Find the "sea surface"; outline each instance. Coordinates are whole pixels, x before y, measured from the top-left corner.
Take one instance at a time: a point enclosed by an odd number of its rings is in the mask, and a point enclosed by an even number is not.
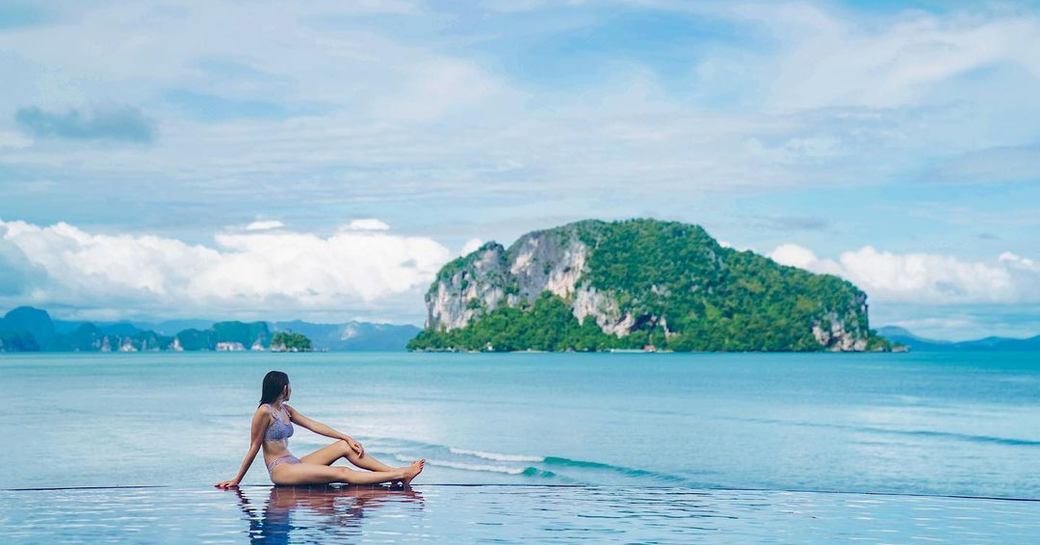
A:
[[[71,354],[0,355],[5,470],[0,473],[0,541],[6,543],[135,541],[168,543],[321,542],[320,538],[354,536],[354,541],[407,543],[440,538],[460,542],[554,542],[595,541],[684,543],[703,532],[717,542],[753,542],[830,543],[858,535],[868,542],[903,542],[1000,543],[1040,534],[1040,355],[1033,353],[787,354],[413,354],[403,353],[256,353]],[[239,493],[211,489],[213,483],[232,477],[247,447],[250,417],[257,406],[263,374],[272,369],[287,371],[294,387],[290,404],[304,414],[356,437],[372,455],[394,464],[425,456],[429,463],[412,491],[339,489],[272,489],[262,459],[256,460]],[[289,448],[299,457],[332,441],[297,426]],[[278,538],[263,533],[273,523]]]

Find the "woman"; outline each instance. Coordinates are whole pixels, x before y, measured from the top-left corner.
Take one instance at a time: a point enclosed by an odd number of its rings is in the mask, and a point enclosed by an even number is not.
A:
[[[405,467],[391,467],[366,454],[362,446],[352,438],[305,416],[286,404],[291,394],[288,376],[281,371],[271,371],[264,378],[260,403],[252,419],[250,447],[235,478],[218,483],[216,487],[225,489],[237,486],[247,472],[261,447],[272,482],[278,485],[296,485],[346,483],[358,485],[401,481],[406,487],[423,470],[424,460],[420,459]],[[314,432],[338,440],[333,444],[297,459],[287,449],[288,438],[293,434],[293,422]],[[345,458],[354,465],[367,471],[358,471],[344,467],[330,467],[339,458]]]

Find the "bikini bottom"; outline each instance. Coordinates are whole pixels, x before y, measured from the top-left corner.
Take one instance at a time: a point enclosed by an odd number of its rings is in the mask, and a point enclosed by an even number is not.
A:
[[[275,467],[282,463],[297,464],[301,463],[301,461],[293,455],[289,454],[278,457],[269,463],[268,466],[269,473],[272,472]]]

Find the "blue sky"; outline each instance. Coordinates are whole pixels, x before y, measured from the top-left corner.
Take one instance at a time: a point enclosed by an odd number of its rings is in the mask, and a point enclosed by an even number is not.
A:
[[[658,217],[701,224],[719,240],[816,271],[842,274],[869,292],[873,325],[900,324],[925,334],[952,338],[1040,333],[1040,57],[1040,10],[1035,3],[543,1],[230,3],[4,2],[0,12],[0,308],[34,303],[66,316],[93,318],[208,316],[423,321],[422,294],[437,266],[481,240],[509,242],[529,230],[586,218]],[[285,266],[285,255],[312,266]]]

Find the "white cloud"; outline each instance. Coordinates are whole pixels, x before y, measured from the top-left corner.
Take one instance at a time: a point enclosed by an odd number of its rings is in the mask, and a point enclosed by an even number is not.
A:
[[[380,220],[372,218],[365,218],[363,219],[355,219],[345,226],[345,229],[359,231],[380,231],[389,230],[390,226],[386,223]]]
[[[0,131],[0,149],[23,149],[33,145],[33,140],[21,134],[14,132]]]
[[[1023,271],[1040,273],[1040,264],[1031,259],[1020,256],[1011,252],[1004,252],[998,256],[998,261],[1011,267]]]
[[[819,272],[831,272],[814,269],[814,265],[821,262],[812,251],[796,244],[784,244],[777,247],[769,256],[775,261],[782,264]]]
[[[483,243],[482,239],[476,238],[472,238],[467,241],[463,246],[461,250],[460,255],[464,256],[469,254],[478,249]]]
[[[92,234],[64,222],[44,227],[25,222],[0,220],[0,257],[8,256],[6,265],[30,268],[19,280],[23,292],[0,291],[11,302],[89,308],[110,308],[115,305],[127,312],[160,312],[168,316],[217,312],[230,314],[319,310],[325,312],[372,305],[400,295],[410,296],[421,307],[418,290],[424,289],[442,264],[452,256],[449,250],[431,238],[402,236],[374,231],[340,231],[328,236],[309,233],[279,231],[217,233],[215,246],[193,245],[172,238],[135,234]],[[32,276],[31,288],[25,287],[24,276]]]
[[[817,257],[811,250],[795,244],[782,244],[768,256],[779,263],[821,273],[833,274],[847,279],[866,291],[873,301],[936,304],[969,303],[1027,303],[1040,301],[1040,267],[1032,260],[1007,252],[990,262],[968,261],[946,255],[918,253],[899,254],[877,250],[870,246],[842,253],[837,260]]]
[[[246,226],[246,231],[260,231],[276,229],[284,227],[283,222],[276,220],[258,220],[253,222],[252,222]]]
[[[494,97],[499,99],[499,108],[502,101],[519,98],[496,79],[473,63],[451,58],[431,58],[425,62],[402,70],[402,83],[395,87],[395,92],[375,101],[375,114],[384,121],[432,121],[447,114],[477,110],[480,104]]]
[[[914,10],[872,20],[806,3],[739,3],[722,5],[718,10],[722,16],[754,22],[767,28],[778,40],[779,57],[771,57],[759,69],[772,75],[770,95],[772,104],[781,108],[807,108],[850,107],[889,108],[918,103],[939,85],[948,85],[951,79],[981,68],[1001,65],[1018,67],[1035,75],[1040,72],[1040,55],[1035,48],[1022,47],[1040,32],[1040,22],[1033,13],[991,12],[965,10],[950,14],[934,15]]]
[[[758,253],[754,247],[740,244],[735,244],[730,241],[726,240],[718,240],[719,245],[724,248],[728,248],[743,252],[744,251],[749,251]]]

